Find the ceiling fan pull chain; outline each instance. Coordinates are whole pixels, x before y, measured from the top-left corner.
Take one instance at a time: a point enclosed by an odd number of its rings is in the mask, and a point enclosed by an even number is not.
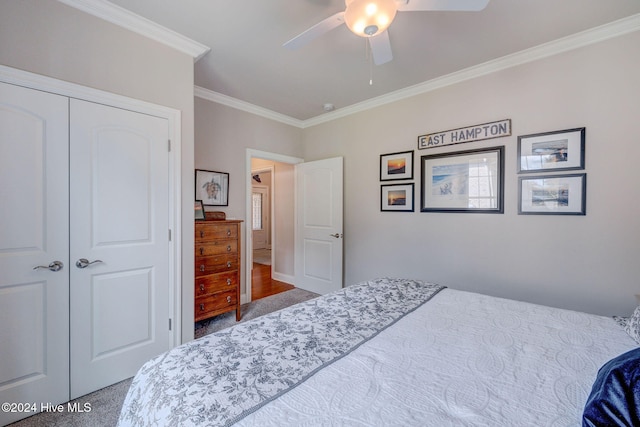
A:
[[[373,54],[371,48],[370,40],[368,37],[366,40],[367,49],[367,53],[369,64],[370,77],[369,84],[371,87],[373,84]]]

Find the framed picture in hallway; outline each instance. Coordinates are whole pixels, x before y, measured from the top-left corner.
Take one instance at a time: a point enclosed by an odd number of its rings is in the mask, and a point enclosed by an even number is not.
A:
[[[195,171],[195,200],[201,200],[205,206],[228,206],[229,177],[228,173],[197,169]]]

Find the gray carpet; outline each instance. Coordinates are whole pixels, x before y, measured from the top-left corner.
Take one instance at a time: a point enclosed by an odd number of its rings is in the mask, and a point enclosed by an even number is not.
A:
[[[70,413],[66,410],[62,413],[41,413],[9,425],[13,427],[112,427],[116,425],[131,379],[127,379],[121,382],[81,397],[71,402],[82,409],[87,402],[92,410],[84,412]],[[241,309],[243,322],[318,296],[319,295],[296,288],[285,292],[254,301],[248,304],[244,304]],[[198,338],[236,324],[234,311],[196,324],[195,335]]]

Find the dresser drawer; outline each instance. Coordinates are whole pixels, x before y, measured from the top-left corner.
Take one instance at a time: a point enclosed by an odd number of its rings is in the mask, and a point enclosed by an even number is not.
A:
[[[195,296],[197,297],[223,291],[234,290],[239,284],[237,271],[232,272],[215,274],[197,277],[195,281]]]
[[[238,249],[238,244],[237,240],[213,240],[215,241],[204,242],[200,242],[196,243],[195,248],[195,256],[204,256],[217,255],[227,253],[237,253]]]
[[[195,276],[197,277],[214,273],[237,270],[239,262],[237,254],[227,254],[225,255],[210,256],[200,257],[196,257],[195,262]]]
[[[195,300],[195,305],[194,310],[196,321],[203,319],[235,309],[237,309],[237,301],[236,290],[231,291],[204,297],[197,297]]]
[[[197,223],[195,230],[195,242],[197,243],[202,241],[206,241],[218,239],[237,239],[238,235],[238,224],[217,223],[213,222],[207,223]]]

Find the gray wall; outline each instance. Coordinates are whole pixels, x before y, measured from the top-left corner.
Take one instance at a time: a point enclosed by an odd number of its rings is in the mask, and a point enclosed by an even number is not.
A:
[[[182,230],[183,234],[182,279],[183,292],[182,335],[184,342],[193,338],[193,194],[194,178],[193,169],[194,113],[193,58],[187,55],[53,0],[1,0],[0,5],[0,64],[38,74],[181,110],[182,168]]]
[[[349,284],[379,276],[393,276],[425,279],[455,288],[606,315],[629,315],[637,303],[635,295],[640,293],[640,193],[638,163],[640,148],[637,126],[640,115],[640,31],[631,34],[495,73],[309,128],[304,131],[305,161],[342,155],[345,160],[345,283]],[[587,216],[534,216],[517,214],[517,135],[573,128],[584,126],[586,131]],[[419,213],[420,155],[505,145],[505,214]],[[415,150],[416,213],[380,212],[379,155],[404,150]],[[417,135],[488,122],[501,119],[512,119],[513,136],[504,138],[426,150],[417,150]]]

